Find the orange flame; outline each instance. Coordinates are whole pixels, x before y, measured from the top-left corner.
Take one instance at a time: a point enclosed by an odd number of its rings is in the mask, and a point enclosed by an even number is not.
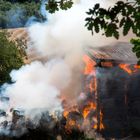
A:
[[[136,69],[140,69],[140,65],[134,65],[135,70]]]
[[[93,129],[97,129],[98,128],[97,124],[94,124],[93,127]]]
[[[92,102],[89,102],[87,106],[84,108],[83,113],[83,117],[86,118],[87,118],[87,117],[91,110],[95,110],[96,108],[96,104]]]
[[[67,117],[69,113],[70,112],[66,110],[63,112],[63,115],[66,119]]]
[[[113,67],[113,63],[111,62],[101,62],[101,65],[104,67]]]
[[[70,107],[68,105],[68,107],[64,104],[66,106],[63,106],[64,108],[63,116],[66,118],[66,123],[65,128],[70,134],[73,127],[74,128],[78,128],[79,130],[80,126],[82,129],[84,124],[87,125],[87,121],[89,121],[90,127],[90,128],[92,127],[94,129],[104,129],[104,126],[102,122],[103,120],[103,114],[100,109],[99,116],[100,114],[100,120],[97,120],[97,116],[96,112],[97,106],[96,102],[97,94],[97,82],[96,71],[95,67],[96,63],[87,55],[84,55],[83,58],[83,60],[85,63],[84,75],[88,76],[89,75],[90,75],[88,80],[86,81],[89,83],[85,83],[86,89],[87,94],[92,93],[91,97],[93,97],[92,101],[90,98],[87,102],[86,100],[86,104],[83,108],[81,112],[82,113],[78,112],[81,110],[76,104],[75,108],[74,106]],[[80,123],[76,120],[75,119],[77,118],[73,118],[72,120],[70,113],[73,113],[71,112],[76,112],[80,113],[82,116],[83,121],[84,122]],[[108,66],[112,66],[111,63],[107,63],[104,65]],[[94,115],[92,116],[90,115],[93,111]],[[98,126],[98,121],[100,122],[100,126]]]
[[[102,122],[103,122],[103,114],[101,110],[100,111],[100,129],[99,127],[100,130],[104,129],[104,126]]]
[[[69,120],[68,122],[69,126],[75,126],[76,124],[77,123],[73,120]]]
[[[134,72],[130,69],[129,64],[119,64],[119,67],[125,71],[129,74],[132,74]]]
[[[125,71],[129,74],[132,75],[132,74],[137,72],[138,70],[139,68],[140,70],[140,65],[135,65],[123,64],[119,64],[119,67]]]
[[[89,85],[87,85],[87,89],[88,87],[90,91],[90,93],[94,93],[92,92],[96,93],[97,89],[97,81],[96,77],[93,77],[90,81]]]
[[[84,61],[86,65],[84,70],[84,74],[87,75],[93,72],[93,69],[96,64],[89,56],[85,55],[83,57],[83,61]]]
[[[97,98],[97,84],[96,71],[95,67],[96,63],[89,57],[90,56],[84,55],[83,59],[85,63],[86,64],[84,73],[85,75],[89,75],[92,74],[93,76],[93,78],[88,82],[90,82],[87,86],[87,87],[90,91],[90,93],[94,93],[95,94],[95,98]],[[96,105],[96,101],[94,100],[95,101],[88,102],[88,104],[84,107],[83,112],[83,116],[85,121],[86,120],[89,114],[92,110],[95,110],[95,112],[97,108]],[[94,122],[93,129],[97,129],[99,128],[100,130],[104,129],[104,126],[102,120],[103,122],[103,113],[101,111],[100,109],[100,120],[97,121],[100,121],[100,126],[98,126],[98,124],[95,120]],[[114,65],[111,62],[107,63],[109,62],[105,62],[101,65],[103,65],[107,67],[111,67]],[[97,116],[93,116],[96,117],[97,120]]]

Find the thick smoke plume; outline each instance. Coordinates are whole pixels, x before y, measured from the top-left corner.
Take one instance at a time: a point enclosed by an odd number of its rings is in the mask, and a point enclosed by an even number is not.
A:
[[[27,53],[31,54],[34,49],[36,57],[42,58],[23,66],[18,70],[14,70],[10,73],[12,80],[13,84],[4,84],[2,88],[1,98],[9,98],[9,100],[1,101],[2,109],[7,113],[0,120],[1,125],[0,132],[6,134],[10,134],[10,126],[12,122],[12,113],[9,111],[12,109],[19,110],[23,110],[25,117],[30,118],[30,120],[37,122],[39,121],[42,112],[49,111],[51,114],[56,111],[63,111],[62,103],[61,102],[61,98],[65,98],[69,104],[75,102],[80,93],[82,89],[82,84],[81,82],[83,67],[82,57],[84,53],[84,49],[88,46],[98,47],[110,44],[116,41],[115,39],[109,38],[108,39],[99,34],[92,36],[90,32],[84,27],[85,23],[84,20],[87,16],[85,12],[92,6],[93,7],[97,2],[101,4],[102,7],[108,7],[114,4],[117,1],[111,0],[75,0],[73,6],[70,10],[66,11],[60,11],[55,14],[47,14],[47,22],[41,23],[32,24],[28,29],[30,41],[28,44],[28,49]],[[3,125],[3,121],[8,121],[7,126]],[[15,131],[14,134],[12,135],[17,135]],[[46,15],[46,13],[43,14]]]

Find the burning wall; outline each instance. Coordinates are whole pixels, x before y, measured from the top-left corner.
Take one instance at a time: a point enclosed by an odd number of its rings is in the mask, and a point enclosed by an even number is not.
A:
[[[96,93],[97,99],[95,100],[96,104],[98,128],[102,134],[106,137],[123,137],[127,136],[131,134],[133,135],[136,131],[138,134],[140,130],[139,127],[140,111],[139,106],[138,108],[140,102],[139,97],[140,91],[138,85],[139,85],[140,67],[135,63],[137,63],[137,59],[133,53],[132,54],[131,48],[129,45],[124,47],[120,43],[120,46],[115,46],[110,47],[102,48],[96,51],[91,49],[88,53],[90,57],[90,63],[88,63],[86,70],[88,70],[89,74],[96,73],[88,83],[90,91],[95,94]],[[132,58],[130,60],[130,62],[128,58]],[[101,129],[101,123],[103,129]],[[120,48],[122,46],[121,50],[120,52]],[[96,89],[96,92],[95,91],[94,89]],[[128,48],[127,50],[125,49]],[[92,84],[92,89],[91,87]]]

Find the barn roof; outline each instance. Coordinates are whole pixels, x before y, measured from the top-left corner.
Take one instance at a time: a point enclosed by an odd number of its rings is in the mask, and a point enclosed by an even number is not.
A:
[[[136,64],[138,60],[135,54],[135,53],[132,52],[132,48],[133,46],[129,43],[124,42],[120,42],[113,45],[109,46],[97,47],[99,48],[88,47],[88,49],[86,49],[86,51],[93,59],[98,60],[106,60],[110,61],[125,62],[129,63]]]

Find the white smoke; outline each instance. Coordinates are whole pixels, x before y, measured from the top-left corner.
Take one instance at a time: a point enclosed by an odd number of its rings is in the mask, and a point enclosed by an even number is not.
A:
[[[89,8],[94,6],[94,4],[99,3],[104,7],[108,7],[117,1],[111,0],[77,0],[71,9],[64,11],[60,11],[54,14],[48,14],[48,21],[45,23],[37,23],[32,25],[28,30],[30,40],[29,45],[28,53],[32,53],[31,50],[36,51],[36,55],[42,57],[42,61],[35,61],[30,64],[23,66],[18,70],[13,70],[10,75],[14,83],[9,85],[5,84],[3,87],[2,96],[10,97],[9,98],[8,106],[2,109],[6,112],[11,108],[24,110],[26,115],[29,117],[34,118],[39,115],[40,116],[43,111],[48,111],[51,113],[57,110],[62,111],[61,101],[59,97],[63,95],[67,97],[71,100],[75,99],[79,95],[81,91],[81,75],[83,67],[82,57],[84,52],[84,47],[90,46],[97,47],[114,43],[115,39],[103,37],[101,34],[95,34],[93,37],[90,32],[84,27],[85,23],[86,13],[85,13]],[[7,116],[10,118],[11,117],[7,112]],[[36,109],[39,111],[32,111]],[[2,133],[4,129],[2,126]],[[3,122],[3,118],[0,121]],[[13,119],[8,119],[11,121]]]
[[[4,121],[8,121],[8,123],[12,123],[12,111],[10,114],[10,109],[12,108],[15,110],[24,110],[24,115],[30,118],[33,122],[33,124],[35,120],[35,123],[39,121],[41,117],[41,113],[47,111],[48,111],[52,114],[56,111],[62,111],[61,102],[59,98],[60,94],[60,90],[68,86],[69,83],[71,78],[71,71],[69,70],[69,66],[61,59],[53,59],[48,62],[43,64],[43,63],[37,61],[30,63],[32,64],[26,65],[21,67],[20,70],[14,70],[11,72],[12,82],[16,82],[11,85],[4,85],[2,95],[3,95],[10,98],[9,102],[6,102],[6,106],[3,102],[3,109],[6,113],[6,117],[2,117],[0,121],[2,122]],[[11,133],[6,131],[6,133]],[[5,132],[5,131],[2,131],[2,133]],[[3,130],[3,126],[1,129]],[[7,129],[8,125],[6,128]]]
[[[42,62],[34,62],[28,65],[26,65],[20,68],[20,70],[16,71],[15,70],[11,72],[12,81],[16,83],[13,84],[8,86],[5,90],[6,95],[11,98],[10,99],[10,103],[11,107],[16,108],[14,109],[21,108],[25,110],[30,110],[36,108],[45,108],[50,111],[59,110],[61,109],[60,101],[58,100],[57,96],[59,96],[60,89],[62,89],[68,85],[70,80],[70,74],[71,74],[67,65],[63,60],[52,60],[45,64],[40,63]],[[61,82],[58,80],[61,79]]]

